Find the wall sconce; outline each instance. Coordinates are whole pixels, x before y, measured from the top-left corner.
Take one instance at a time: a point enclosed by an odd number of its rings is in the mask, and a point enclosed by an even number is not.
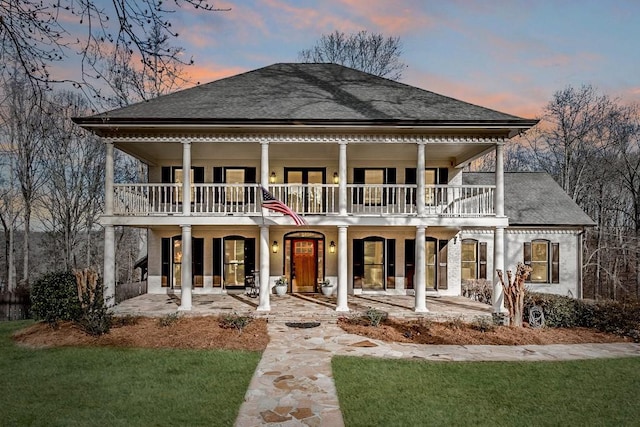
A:
[[[276,182],[276,175],[275,171],[272,171],[270,175],[270,183],[273,184]]]
[[[274,240],[272,246],[272,252],[274,253],[278,253],[279,249],[279,247],[278,242]]]
[[[331,241],[329,246],[330,252],[331,253],[335,253],[336,249],[336,245],[334,241]]]
[[[454,245],[457,244],[458,238],[460,233],[456,233],[458,234],[454,235],[453,241]]]
[[[334,184],[338,184],[339,182],[339,176],[337,172],[334,172],[333,177],[333,182]]]

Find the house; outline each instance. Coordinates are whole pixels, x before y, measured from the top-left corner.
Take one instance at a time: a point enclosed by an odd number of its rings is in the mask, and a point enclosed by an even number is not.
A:
[[[485,277],[494,282],[494,311],[503,311],[502,291],[493,273],[528,256],[534,269],[534,284],[552,292],[580,295],[580,238],[583,227],[593,224],[547,175],[503,173],[503,146],[509,139],[533,127],[538,121],[520,118],[334,64],[276,64],[94,116],[73,119],[76,123],[102,137],[106,145],[105,210],[100,222],[105,226],[104,277],[107,297],[114,294],[114,226],[142,227],[148,230],[148,293],[180,292],[182,310],[191,310],[192,293],[224,293],[243,289],[253,271],[260,288],[259,311],[269,311],[273,284],[282,276],[288,278],[288,292],[318,292],[321,281],[329,280],[334,286],[338,311],[348,311],[347,295],[365,293],[415,295],[415,312],[427,312],[426,293],[459,295],[463,279]],[[113,149],[130,154],[148,165],[148,183],[113,183]],[[297,227],[291,216],[263,208],[261,186],[305,219],[306,224]],[[467,175],[462,168],[486,153],[495,154],[496,173]]]

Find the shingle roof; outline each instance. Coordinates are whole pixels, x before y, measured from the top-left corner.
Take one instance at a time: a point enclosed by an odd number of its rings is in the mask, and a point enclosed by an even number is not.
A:
[[[516,172],[504,174],[505,200],[505,215],[509,216],[509,225],[565,226],[595,226],[594,222],[564,191],[554,180],[550,175],[540,172]],[[463,185],[495,185],[495,173],[463,173]]]
[[[260,121],[297,122],[321,121],[338,122],[408,122],[420,124],[437,123],[471,124],[494,123],[525,127],[533,126],[537,121],[525,119],[468,103],[418,88],[335,64],[280,63],[159,97],[155,99],[94,116],[75,120],[80,123],[98,122],[106,118],[111,122],[207,122],[253,122]]]

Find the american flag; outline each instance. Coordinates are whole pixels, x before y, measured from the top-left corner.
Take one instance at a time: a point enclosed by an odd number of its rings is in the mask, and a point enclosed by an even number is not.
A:
[[[282,213],[291,217],[294,221],[297,226],[306,225],[306,221],[285,204],[279,200],[275,198],[272,194],[263,187],[261,187],[262,193],[262,207],[271,210]]]

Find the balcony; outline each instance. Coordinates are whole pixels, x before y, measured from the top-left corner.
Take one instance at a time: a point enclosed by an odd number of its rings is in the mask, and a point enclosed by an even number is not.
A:
[[[418,212],[416,201],[417,186],[400,184],[347,184],[346,204],[347,214],[354,216],[416,216]],[[257,184],[191,184],[191,215],[216,216],[237,215],[254,216],[261,215],[261,193]],[[440,217],[486,217],[495,216],[494,205],[494,186],[468,185],[464,186],[450,185],[431,185],[425,187],[425,198],[424,215]],[[114,215],[125,216],[182,214],[183,191],[182,184],[114,184]],[[269,191],[278,199],[286,204],[294,211],[302,215],[339,215],[339,186],[335,184],[277,184],[269,186]]]

